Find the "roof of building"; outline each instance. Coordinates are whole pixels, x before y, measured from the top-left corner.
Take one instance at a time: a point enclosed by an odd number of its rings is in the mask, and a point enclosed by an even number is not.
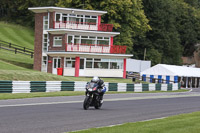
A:
[[[48,29],[50,30],[45,30],[48,32],[52,34],[61,34],[70,33],[71,34],[76,33],[80,33],[84,34],[85,33],[87,35],[94,35],[109,36],[115,36],[120,34],[120,32],[108,32],[100,31],[90,30],[86,30],[72,29]]]
[[[85,57],[89,57],[92,58],[90,57],[99,58],[116,58],[114,59],[118,58],[122,59],[127,58],[129,58],[133,56],[132,54],[118,54],[102,53],[94,53],[78,52],[72,52],[58,51],[60,52],[55,51],[51,51],[46,53],[47,55],[56,56],[67,56],[67,55],[76,57],[78,55]]]
[[[162,64],[158,64],[154,66],[141,72],[140,74],[143,75],[143,74],[152,75],[160,75],[175,76],[193,77],[200,77],[200,68],[195,68],[183,66],[170,65]]]
[[[55,11],[56,12],[70,13],[79,14],[85,14],[83,13],[90,15],[90,14],[93,15],[102,15],[107,13],[107,11],[103,11],[91,10],[77,9],[73,8],[69,8],[55,7],[31,7],[27,9],[30,10],[34,12],[34,13],[38,13],[51,12]]]

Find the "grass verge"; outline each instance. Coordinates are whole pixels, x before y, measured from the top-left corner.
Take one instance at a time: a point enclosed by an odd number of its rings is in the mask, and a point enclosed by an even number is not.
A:
[[[199,133],[200,131],[200,112],[193,112],[195,113],[184,114],[173,116],[162,119],[157,119],[149,121],[138,122],[132,123],[128,123],[121,125],[111,127],[95,128],[90,129],[81,131],[77,131],[76,133]]]
[[[83,91],[61,91],[59,92],[42,92],[26,93],[0,93],[0,100],[13,99],[21,99],[28,98],[43,97],[50,97],[65,96],[74,96],[83,95],[86,93]],[[130,93],[137,93],[135,92],[130,92],[132,91],[124,92],[116,92],[108,91],[110,92],[106,92],[106,94],[115,94]],[[183,92],[188,90],[176,90],[178,91],[173,91],[176,92]],[[157,93],[162,91],[151,91],[151,93]],[[139,92],[142,93],[150,93],[148,92]]]
[[[28,69],[24,69],[20,67],[16,67],[14,68],[18,70],[12,70],[13,65],[11,63],[7,68],[7,70],[0,69],[0,80],[8,80],[25,81],[85,81],[87,82],[91,80],[91,77],[68,77],[60,76],[43,72],[36,71]],[[131,79],[113,78],[101,78],[105,81],[103,82],[118,83],[133,83]],[[1,67],[3,68],[7,66],[6,65],[2,65]],[[9,63],[4,63],[7,64]]]
[[[42,92],[26,93],[14,93],[16,94],[8,93],[0,93],[0,100],[13,99],[19,99],[28,98],[43,97],[50,97],[65,96],[73,96],[84,95],[84,92],[80,92],[68,91],[62,91],[60,92]]]
[[[34,31],[33,29],[22,26],[16,24],[6,23],[1,21],[0,24],[1,29],[0,32],[0,40],[6,41],[11,43],[19,45],[25,47],[33,49],[34,45]]]

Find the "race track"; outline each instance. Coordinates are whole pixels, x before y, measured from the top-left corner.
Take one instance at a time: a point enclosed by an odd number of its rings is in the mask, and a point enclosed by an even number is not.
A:
[[[173,93],[152,93],[154,94],[146,93],[147,94],[141,93],[127,94],[105,95],[104,103],[102,109],[98,110],[91,108],[88,110],[83,110],[82,103],[84,96],[62,97],[40,98],[21,99],[13,100],[0,100],[0,132],[5,133],[59,133],[90,128],[95,127],[99,127],[112,125],[119,124],[127,122],[133,122],[152,119],[164,117],[184,113],[188,113],[196,111],[200,111],[200,90],[195,88],[193,92]]]

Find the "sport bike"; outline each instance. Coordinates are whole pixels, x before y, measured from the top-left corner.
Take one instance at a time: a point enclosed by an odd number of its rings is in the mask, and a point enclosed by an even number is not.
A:
[[[102,101],[104,100],[100,100],[100,96],[99,94],[101,91],[101,89],[99,89],[97,84],[92,82],[88,82],[86,85],[86,90],[85,95],[86,95],[83,105],[83,107],[86,111],[90,106],[94,106],[96,110],[97,109],[100,109],[103,103]]]

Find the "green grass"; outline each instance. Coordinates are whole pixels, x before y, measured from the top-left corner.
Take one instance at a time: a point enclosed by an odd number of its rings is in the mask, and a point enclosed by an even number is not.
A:
[[[65,96],[73,96],[84,95],[85,92],[81,92],[67,91],[62,91],[60,92],[43,92],[27,93],[14,93],[16,94],[8,93],[0,93],[0,100],[13,99],[19,99],[28,98],[43,97],[50,97]]]
[[[33,49],[34,47],[34,33],[33,29],[32,29],[25,27],[19,25],[1,22],[0,23],[0,40],[6,41],[21,46]],[[28,69],[32,69],[33,67],[33,58],[29,58],[31,57],[26,55],[20,54],[21,53],[16,54],[12,51],[8,51],[6,50],[0,49],[0,60],[1,62],[0,69],[9,70],[19,70],[23,69],[18,67],[22,67]],[[8,63],[9,63],[7,68],[5,67],[7,62]]]
[[[32,69],[33,67],[33,58],[29,58],[31,57],[26,55],[21,54],[17,53],[19,54],[16,54],[13,52],[1,49],[0,50],[0,60],[1,62],[5,62],[10,64],[12,64],[7,67],[9,68],[6,68],[2,65],[0,65],[0,69],[13,70],[18,70],[20,66],[21,67],[25,69]]]
[[[86,82],[91,80],[91,78],[87,77],[68,77],[60,76],[43,72],[36,71],[22,68],[23,69],[13,70],[1,70],[0,68],[0,80],[12,80],[21,81],[19,80],[26,81],[86,81]],[[133,82],[129,79],[113,78],[102,78],[105,82],[109,82],[120,83],[118,82],[125,83],[131,83]],[[3,64],[2,66],[4,66]],[[16,67],[15,69],[17,69]]]
[[[34,47],[34,30],[30,28],[24,27],[19,25],[13,24],[2,22],[0,22],[0,40],[6,41],[15,44],[25,47],[33,49]]]
[[[139,122],[131,123],[127,123],[122,125],[110,127],[97,128],[87,129],[89,130],[78,131],[75,133],[199,133],[200,131],[200,112],[193,112],[195,113],[177,115],[162,119],[158,119],[149,121]]]
[[[9,63],[7,62],[1,61],[0,59],[0,69],[3,69],[8,71],[9,70],[22,70],[25,68],[17,66]]]

